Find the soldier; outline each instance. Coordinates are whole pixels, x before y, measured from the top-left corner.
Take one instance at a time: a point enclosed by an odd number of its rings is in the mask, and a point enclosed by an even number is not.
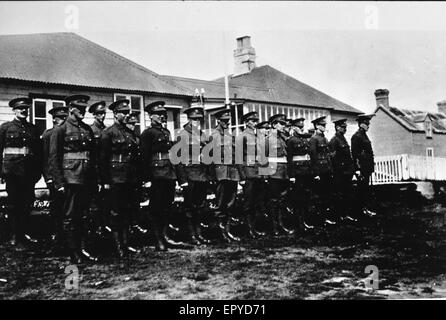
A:
[[[306,231],[315,228],[309,222],[310,217],[309,214],[311,195],[311,188],[313,178],[311,168],[309,141],[310,135],[309,133],[304,132],[304,122],[305,118],[297,118],[291,122],[293,128],[291,137],[287,141],[287,155],[289,166],[289,173],[290,179],[294,184],[291,191],[291,196],[294,212],[298,220],[298,228]]]
[[[235,206],[239,177],[238,168],[234,165],[235,155],[235,137],[230,130],[229,125],[231,118],[231,109],[223,109],[213,114],[217,120],[218,124],[214,130],[210,138],[210,142],[214,143],[214,150],[220,148],[220,159],[216,159],[217,163],[212,164],[214,178],[217,182],[216,191],[216,215],[222,238],[228,242],[241,240],[230,232],[230,221]]]
[[[74,95],[66,98],[65,101],[69,111],[69,115],[66,121],[61,125],[54,128],[50,140],[49,163],[50,169],[50,173],[54,181],[54,187],[59,192],[64,193],[64,201],[63,212],[64,220],[63,224],[71,259],[73,263],[80,263],[84,260],[95,262],[97,258],[91,255],[86,249],[85,224],[85,213],[88,207],[88,186],[96,179],[95,174],[95,162],[97,161],[94,142],[94,135],[92,129],[88,125],[83,122],[89,96],[83,95]]]
[[[140,149],[141,147],[143,170],[143,179],[145,183],[149,182],[150,190],[150,200],[149,207],[155,240],[155,250],[160,251],[167,251],[169,244],[167,233],[168,220],[172,210],[172,204],[174,200],[175,190],[175,182],[177,178],[174,166],[170,163],[169,150],[173,144],[171,140],[171,135],[168,129],[163,127],[164,120],[167,120],[167,111],[164,107],[165,101],[156,101],[149,104],[145,107],[145,111],[149,114],[151,121],[151,127],[146,129],[141,136]]]
[[[332,225],[336,224],[329,215],[330,211],[330,199],[332,175],[332,167],[328,142],[324,134],[326,127],[326,117],[324,116],[313,120],[312,122],[315,128],[315,133],[310,139],[310,156],[313,176],[316,183],[315,188],[315,192],[318,198],[319,214],[321,214],[323,219],[325,219],[325,223]]]
[[[207,165],[203,163],[201,153],[202,149],[208,142],[208,138],[204,131],[201,130],[201,121],[204,117],[204,109],[200,106],[188,108],[184,111],[187,115],[189,121],[184,125],[177,138],[177,142],[184,146],[188,150],[187,154],[180,153],[182,159],[177,168],[178,178],[180,185],[184,191],[184,205],[189,233],[189,239],[190,243],[196,245],[208,243],[210,242],[201,235],[201,217],[205,210],[206,205],[207,191],[209,180],[209,174]]]
[[[285,124],[284,128],[282,132],[282,137],[283,135],[286,139],[287,140],[292,134],[291,130],[292,124],[292,119],[288,118],[285,118]]]
[[[110,220],[115,248],[119,258],[123,258],[127,257],[129,253],[128,238],[128,232],[130,221],[130,217],[133,203],[139,201],[134,186],[139,182],[138,161],[139,141],[135,133],[128,129],[125,123],[125,118],[130,112],[129,100],[125,99],[115,101],[107,107],[113,112],[115,123],[102,132],[100,147],[100,165],[101,179],[105,190],[110,190],[111,205]]]
[[[90,192],[91,200],[89,201],[97,210],[94,215],[98,235],[102,235],[106,232],[111,232],[111,229],[108,225],[108,217],[110,209],[108,205],[107,191],[103,189],[103,185],[99,182],[99,189],[97,183],[92,183]],[[101,134],[106,127],[104,121],[106,114],[106,101],[100,101],[91,105],[88,109],[89,113],[93,114],[94,120],[93,124],[90,126],[92,129],[94,134],[95,148],[95,153],[99,155],[100,149]],[[96,176],[100,178],[99,165],[99,160],[96,163]]]
[[[257,133],[260,134],[265,135],[263,136],[267,137],[271,128],[270,123],[267,121],[261,121],[263,122],[259,122],[255,127],[257,129]]]
[[[54,182],[49,169],[49,161],[50,139],[54,127],[62,125],[65,121],[68,115],[68,108],[64,106],[52,108],[49,112],[53,118],[53,128],[46,129],[42,136],[43,146],[43,176],[49,191],[50,207],[50,214],[54,224],[54,233],[53,240],[55,240],[56,246],[62,248],[63,230],[63,206],[64,200],[63,195],[56,190],[54,186]]]
[[[0,127],[0,151],[1,179],[6,182],[6,190],[8,195],[9,213],[11,228],[13,233],[11,241],[11,245],[16,246],[16,249],[20,250],[24,249],[24,245],[37,242],[28,235],[25,229],[28,224],[29,214],[35,198],[34,188],[36,183],[40,178],[42,170],[42,146],[39,133],[37,127],[27,121],[28,111],[32,103],[31,98],[21,97],[10,100],[9,105],[15,114],[15,118],[11,121],[3,123]]]
[[[285,132],[286,120],[286,116],[283,114],[277,114],[270,117],[269,121],[271,124],[272,128],[266,143],[268,160],[270,172],[268,179],[269,191],[270,213],[272,216],[273,228],[273,232],[276,236],[284,232],[290,234],[294,232],[284,227],[282,219],[283,211],[286,207],[286,203],[285,201],[290,181],[288,174],[287,147],[286,143],[287,139]]]
[[[358,179],[358,207],[364,215],[372,217],[376,215],[376,213],[367,209],[367,203],[369,200],[371,175],[374,171],[374,156],[371,142],[366,133],[368,130],[370,125],[370,121],[374,114],[369,114],[365,115],[359,115],[357,118],[359,128],[355,134],[351,137],[351,145],[353,161],[355,169],[355,173]]]
[[[344,136],[347,130],[347,119],[340,119],[334,122],[336,133],[330,141],[329,143],[329,147],[331,154],[331,158],[333,169],[333,185],[334,215],[340,220],[344,220],[355,221],[355,219],[351,217],[352,190],[352,179],[354,172],[353,162],[350,150],[350,147]]]
[[[140,208],[140,202],[142,195],[142,189],[141,187],[143,179],[141,178],[141,183],[135,184],[134,188],[137,193],[137,199],[139,200],[132,204],[133,206],[130,217],[130,232],[133,234],[145,235],[149,232],[147,229],[142,227],[140,224],[142,220]],[[140,136],[139,131],[137,127],[137,123],[139,122],[139,111],[132,111],[125,119],[125,123],[128,129],[135,133],[137,137],[139,146],[140,144]],[[137,161],[138,159],[138,172],[142,172],[142,157],[140,148],[139,147]]]
[[[260,163],[261,158],[259,156],[262,152],[265,141],[265,137],[259,139],[256,132],[256,126],[258,122],[258,113],[254,111],[244,114],[241,118],[245,125],[245,130],[236,138],[236,161],[238,168],[241,181],[240,183],[243,188],[243,200],[242,208],[244,217],[246,217],[249,230],[249,236],[254,239],[264,235],[255,229],[255,225],[261,203],[264,186],[264,180],[259,171]]]

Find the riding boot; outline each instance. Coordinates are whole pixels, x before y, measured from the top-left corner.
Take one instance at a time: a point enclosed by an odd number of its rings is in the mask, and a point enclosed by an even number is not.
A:
[[[289,229],[285,227],[283,220],[283,209],[282,211],[279,205],[277,216],[277,220],[279,227],[283,233],[288,234],[290,235],[294,233],[294,230]]]
[[[254,239],[258,239],[260,235],[255,229],[255,215],[250,212],[248,212],[246,216],[247,218],[248,234],[250,238]]]
[[[275,200],[271,200],[270,211],[270,218],[271,216],[273,230],[272,231],[274,236],[278,236],[280,235],[278,219],[278,212],[279,214],[278,206],[277,202]]]
[[[67,247],[68,247],[71,263],[76,264],[80,264],[83,262],[83,258],[81,254],[80,253],[80,249],[77,244],[75,233],[75,232],[71,230],[66,232]]]
[[[167,251],[168,249],[163,240],[163,228],[161,220],[162,219],[158,217],[154,219],[154,229],[153,229],[155,241],[155,251]]]
[[[137,249],[130,246],[129,243],[129,233],[128,228],[125,228],[122,233],[122,240],[123,248],[125,256],[126,258],[129,254],[130,253],[138,253],[141,251]]]
[[[117,231],[113,231],[112,234],[114,244],[116,253],[120,259],[125,257],[125,253],[122,242],[120,234],[121,233]]]
[[[218,215],[217,218],[217,223],[219,231],[220,236],[223,241],[230,244],[231,240],[227,234],[226,231],[226,224],[228,224],[228,218],[222,215]]]
[[[202,232],[201,219],[203,211],[201,208],[199,208],[197,213],[194,217],[193,221],[193,225],[195,229],[195,235],[198,240],[203,244],[207,244],[211,243],[211,241],[203,237]]]
[[[187,227],[189,235],[188,234],[189,240],[187,241],[191,244],[196,245],[201,245],[201,243],[198,239],[196,235],[196,232],[192,218],[187,217]]]

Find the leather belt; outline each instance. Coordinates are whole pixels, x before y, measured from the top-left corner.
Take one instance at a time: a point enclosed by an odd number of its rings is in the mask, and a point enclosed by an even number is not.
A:
[[[4,155],[11,154],[28,155],[32,153],[28,147],[6,147],[5,149],[4,147],[3,153]]]
[[[305,155],[303,155],[293,156],[292,161],[306,161],[310,160],[310,156],[307,154]]]
[[[129,162],[130,160],[130,155],[126,154],[112,154],[111,161],[114,162]]]
[[[275,163],[287,163],[287,161],[286,157],[268,157],[268,162]]]
[[[170,160],[169,153],[165,153],[157,152],[158,153],[154,153],[151,158],[153,160],[151,161],[158,160]]]
[[[90,158],[90,152],[88,151],[81,151],[77,152],[68,152],[64,153],[63,158],[63,159],[70,160],[89,160]]]

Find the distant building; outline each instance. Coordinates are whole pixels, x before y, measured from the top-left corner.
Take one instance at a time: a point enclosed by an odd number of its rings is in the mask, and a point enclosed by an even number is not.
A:
[[[446,117],[445,110],[446,102],[438,103],[439,112],[427,112],[394,107],[389,105],[389,91],[385,89],[377,89],[375,93],[377,107],[375,112],[377,116],[373,118],[369,134],[373,144],[375,154],[379,156],[401,154],[408,154],[421,156],[438,157],[442,157],[446,158]]]

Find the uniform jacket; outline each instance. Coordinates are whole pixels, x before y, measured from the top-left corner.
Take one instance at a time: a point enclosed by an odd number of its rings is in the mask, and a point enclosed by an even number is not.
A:
[[[100,162],[101,184],[116,184],[127,183],[134,184],[142,180],[139,173],[140,163],[139,145],[140,145],[139,139],[136,134],[124,125],[120,124],[119,122],[115,122],[113,125],[107,128],[102,132],[100,146]]]
[[[221,181],[222,180],[239,181],[240,179],[239,173],[237,168],[235,164],[235,136],[231,134],[230,130],[224,130],[221,126],[217,126],[217,127],[213,132],[210,138],[210,143],[214,143],[214,150],[219,147],[220,153],[220,159],[214,159],[215,162],[211,165],[211,173],[213,180]],[[224,160],[226,155],[226,161]]]
[[[271,140],[272,135],[271,134],[267,137],[265,146],[266,150],[266,154],[269,160],[268,163],[270,175],[266,177],[270,179],[275,179],[288,180],[289,178],[288,174],[287,147],[287,137],[284,132],[274,131],[277,133],[275,141]],[[280,158],[282,162],[275,162],[271,161],[271,158]]]
[[[241,180],[254,179],[262,178],[259,174],[259,168],[261,164],[265,164],[264,153],[264,147],[266,140],[265,136],[261,137],[256,134],[255,130],[246,127],[244,131],[236,137],[236,156],[235,158],[240,177]]]
[[[362,174],[368,175],[374,172],[374,154],[372,148],[371,142],[368,137],[364,129],[359,128],[357,132],[352,136],[351,141],[351,148],[354,165],[356,170],[360,170]]]
[[[142,163],[144,178],[145,181],[149,181],[159,179],[176,180],[177,178],[174,166],[172,164],[169,157],[169,151],[173,144],[169,130],[160,125],[152,124],[152,126],[144,131],[141,136],[140,146],[142,157]]]
[[[184,125],[177,138],[177,143],[185,144],[189,152],[188,156],[186,157],[180,153],[179,156],[183,157],[187,160],[177,165],[177,174],[180,184],[190,181],[197,181],[202,182],[209,181],[208,165],[204,164],[202,160],[201,152],[204,146],[208,143],[209,139],[204,131],[200,130],[197,134],[193,134],[192,127],[190,123]],[[192,150],[200,150],[199,154],[194,155]],[[192,158],[196,155],[196,159]]]
[[[311,163],[309,158],[310,148],[309,140],[308,136],[301,134],[294,133],[287,141],[287,155],[289,166],[289,176],[294,177],[304,175],[312,175],[311,167]],[[302,157],[302,160],[293,161],[293,156],[298,156]],[[308,160],[303,160],[303,156],[304,157],[308,157]]]
[[[94,170],[95,164],[97,160],[97,155],[95,149],[93,132],[90,126],[81,121],[77,121],[73,116],[69,116],[65,122],[61,125],[53,128],[50,140],[49,161],[49,173],[53,178],[56,189],[68,184],[81,184],[96,183],[96,178]]]
[[[332,169],[330,153],[328,145],[328,141],[323,133],[316,132],[310,139],[309,143],[310,145],[310,156],[313,175],[317,176],[323,174],[332,174]]]
[[[29,177],[33,182],[37,182],[40,178],[42,169],[42,144],[40,139],[40,135],[36,126],[28,122],[23,122],[17,119],[5,123],[0,126],[0,154],[1,176],[4,177],[12,177],[16,176],[23,177]],[[28,154],[18,154],[6,153],[4,148],[28,148]]]
[[[49,160],[50,140],[51,136],[53,129],[54,128],[48,128],[50,129],[46,129],[42,135],[43,151],[43,166],[42,171],[45,182],[48,183],[48,181],[53,180],[49,171]]]
[[[348,143],[343,134],[336,133],[334,137],[330,140],[329,144],[329,148],[331,153],[331,158],[333,169],[333,175],[353,175],[354,171],[353,161]]]
[[[100,121],[95,120],[91,126],[90,124],[91,129],[93,130],[95,145],[96,150],[96,154],[99,155],[100,151],[100,146],[101,136],[103,131],[106,127],[104,124],[99,122]],[[100,161],[97,161],[95,166],[96,176],[100,178],[100,171],[99,169]]]

